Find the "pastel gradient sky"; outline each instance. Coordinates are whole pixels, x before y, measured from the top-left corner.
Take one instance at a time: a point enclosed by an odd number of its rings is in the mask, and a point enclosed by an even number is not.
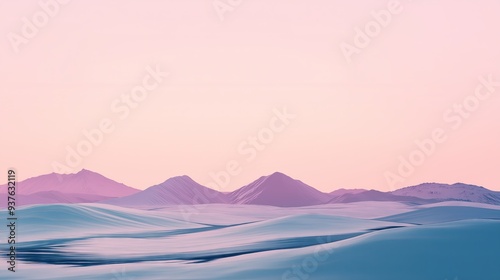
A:
[[[225,170],[226,163],[232,160],[240,163],[240,171],[224,190],[233,190],[261,176],[278,170],[326,192],[339,188],[372,188],[386,191],[394,189],[386,182],[385,171],[397,173],[400,156],[407,157],[416,149],[415,140],[429,137],[435,128],[444,128],[447,141],[437,145],[433,154],[397,187],[427,182],[465,182],[500,191],[499,161],[500,157],[500,86],[456,129],[442,115],[473,93],[479,83],[478,77],[491,74],[494,80],[500,80],[499,1],[401,1],[402,11],[348,62],[340,48],[342,41],[353,45],[356,27],[362,28],[373,19],[371,12],[385,9],[390,1],[282,0],[245,1],[219,18],[211,0],[73,1],[61,7],[57,14],[15,53],[8,34],[21,34],[24,16],[30,19],[41,10],[37,1],[1,1],[0,5],[0,73],[1,171],[15,166],[21,179],[52,172],[53,161],[64,163],[68,147],[75,147],[84,137],[81,130],[97,128],[101,119],[110,118],[116,127],[74,170],[89,169],[136,188],[145,188],[173,176],[186,174],[204,185],[211,180],[209,173]],[[158,65],[171,75],[123,120],[110,109],[112,102],[141,83],[148,65]],[[297,117],[251,160],[237,151],[241,143],[267,126],[273,115],[273,108],[284,108]]]

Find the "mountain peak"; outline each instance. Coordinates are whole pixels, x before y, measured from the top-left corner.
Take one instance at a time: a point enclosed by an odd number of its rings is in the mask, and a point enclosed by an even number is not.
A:
[[[198,183],[193,180],[192,178],[187,175],[182,175],[180,176],[176,176],[169,178],[159,185],[167,185],[174,184],[177,182],[186,182],[198,184]]]
[[[227,203],[226,195],[206,187],[198,183],[188,176],[186,174],[181,176],[176,176],[168,179],[162,183],[152,186],[141,192],[124,197],[110,200],[105,203],[116,205],[127,206],[147,206],[186,205],[200,204],[221,203]]]
[[[269,177],[290,177],[285,174],[281,172],[277,171],[268,176]]]
[[[264,178],[267,182],[267,180],[272,180],[272,181],[276,180],[283,181],[297,181],[297,180],[281,172],[275,172],[270,175],[266,176],[264,176]]]
[[[315,205],[325,203],[329,198],[329,196],[311,187],[280,172],[276,172],[268,176],[264,176],[249,184],[229,194],[230,200],[236,204],[249,204],[268,205],[284,207],[301,206]]]
[[[98,175],[103,176],[101,175],[100,174],[90,170],[86,169],[81,169],[80,171],[75,174],[76,175]]]

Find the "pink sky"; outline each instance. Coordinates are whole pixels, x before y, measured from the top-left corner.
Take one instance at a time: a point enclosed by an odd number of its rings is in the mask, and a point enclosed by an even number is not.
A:
[[[52,172],[53,161],[64,163],[67,146],[74,147],[84,138],[81,130],[97,128],[102,118],[109,118],[116,127],[74,170],[89,169],[136,188],[145,188],[173,176],[186,174],[204,185],[212,180],[208,173],[223,171],[229,161],[239,162],[241,168],[224,190],[233,190],[261,176],[278,170],[326,192],[339,188],[372,188],[385,191],[422,182],[469,183],[500,191],[498,171],[500,155],[500,87],[479,105],[457,129],[443,119],[443,113],[474,93],[481,76],[500,80],[500,38],[498,34],[500,1],[400,1],[402,10],[348,63],[340,48],[342,42],[353,44],[356,27],[362,28],[373,19],[371,12],[386,9],[389,1],[341,1],[325,0],[303,1],[278,0],[268,1],[245,1],[224,14],[224,21],[220,20],[212,1],[74,1],[60,6],[54,17],[16,52],[9,39],[12,34],[21,34],[24,16],[29,19],[42,10],[37,1],[0,1],[0,73],[1,171],[14,166],[22,179]],[[146,67],[157,65],[171,74],[125,119],[111,109],[112,102],[139,84],[147,73]],[[416,149],[415,140],[430,137],[435,128],[443,128],[447,138],[414,172],[393,186],[386,182],[385,172],[397,173],[400,156],[407,157]],[[284,108],[297,116],[251,160],[237,151],[241,143],[268,126],[275,108]]]

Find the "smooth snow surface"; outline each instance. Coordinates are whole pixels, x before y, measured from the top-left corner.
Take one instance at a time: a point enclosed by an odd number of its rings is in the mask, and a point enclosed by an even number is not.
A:
[[[407,279],[412,280],[453,279],[495,280],[500,279],[498,264],[500,257],[500,209],[476,203],[450,202],[422,206],[393,202],[358,202],[340,204],[282,208],[271,206],[219,204],[163,207],[152,210],[140,210],[102,204],[62,204],[27,206],[17,211],[19,219],[17,273],[7,271],[5,253],[0,258],[5,267],[0,272],[0,279],[171,279],[255,279],[394,280]],[[3,231],[1,240],[8,240]],[[0,212],[3,218],[7,214],[5,210]]]

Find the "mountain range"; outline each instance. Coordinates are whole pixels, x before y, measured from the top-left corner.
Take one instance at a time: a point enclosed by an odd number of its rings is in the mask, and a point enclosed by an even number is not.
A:
[[[86,169],[74,174],[60,174],[52,173],[31,178],[17,183],[17,205],[64,203],[92,203],[96,202],[134,208],[160,207],[171,205],[216,204],[244,204],[265,205],[281,207],[295,207],[337,203],[348,203],[364,201],[392,201],[410,204],[425,204],[446,201],[464,201],[500,205],[500,192],[495,192],[479,186],[457,183],[452,185],[435,183],[428,183],[407,187],[390,192],[383,192],[375,190],[353,189],[341,189],[328,193],[323,193],[301,181],[292,178],[280,172],[276,172],[270,175],[261,177],[249,184],[229,193],[219,192],[201,185],[186,175],[170,178],[164,182],[141,191],[117,182],[105,177],[98,173]],[[3,184],[0,188],[0,207],[5,207],[7,186]]]

